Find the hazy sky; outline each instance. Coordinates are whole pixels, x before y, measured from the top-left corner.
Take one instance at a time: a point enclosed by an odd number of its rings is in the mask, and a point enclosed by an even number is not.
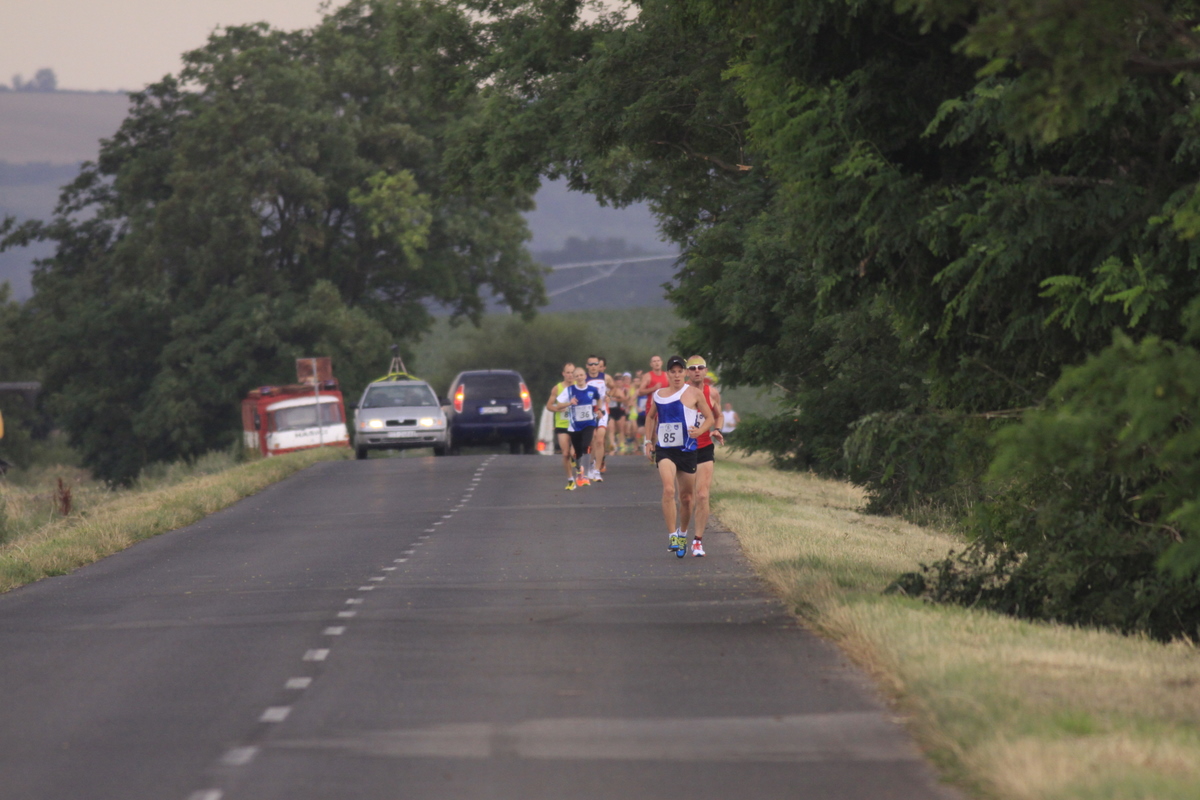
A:
[[[79,0],[4,0],[0,28],[0,83],[9,84],[14,74],[20,74],[28,81],[40,67],[54,69],[60,89],[103,90],[136,90],[180,68],[180,54],[203,45],[215,27],[265,21],[283,30],[310,27],[320,19],[319,0]]]

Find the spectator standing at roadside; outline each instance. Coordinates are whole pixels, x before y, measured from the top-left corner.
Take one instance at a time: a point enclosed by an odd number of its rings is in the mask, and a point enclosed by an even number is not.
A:
[[[735,430],[740,421],[740,417],[733,408],[731,403],[724,403],[722,433],[729,433]]]

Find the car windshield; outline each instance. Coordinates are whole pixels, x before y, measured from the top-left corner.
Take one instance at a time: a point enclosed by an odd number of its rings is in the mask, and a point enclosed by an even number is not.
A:
[[[362,408],[419,407],[435,407],[439,405],[436,397],[428,386],[422,385],[395,385],[391,386],[378,386],[370,387],[364,397],[362,404]]]
[[[519,383],[517,376],[501,374],[497,375],[479,375],[467,376],[462,379],[465,387],[464,398],[469,401],[478,401],[494,399],[516,398],[520,396]]]
[[[316,404],[309,404],[275,410],[272,414],[274,422],[273,430],[278,431],[284,431],[316,427]],[[336,403],[321,403],[321,421],[323,425],[335,424],[342,421],[338,408]]]

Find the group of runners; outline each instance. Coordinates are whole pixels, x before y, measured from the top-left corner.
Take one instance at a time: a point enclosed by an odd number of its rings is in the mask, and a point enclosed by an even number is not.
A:
[[[651,357],[649,371],[636,377],[626,372],[615,379],[605,373],[605,358],[591,354],[581,366],[568,362],[562,369],[563,380],[552,389],[545,408],[554,413],[555,433],[567,478],[566,491],[603,482],[606,452],[627,452],[636,445],[656,465],[662,484],[662,512],[668,532],[668,548],[678,556],[704,556],[703,536],[709,513],[709,498],[713,474],[715,444],[724,442],[724,434],[735,428],[739,418],[728,403],[722,408],[720,393],[709,378],[708,366],[703,356],[671,356],[664,366],[661,356]]]

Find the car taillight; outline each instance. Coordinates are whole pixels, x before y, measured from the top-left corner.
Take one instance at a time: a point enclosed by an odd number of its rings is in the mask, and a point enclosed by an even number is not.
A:
[[[465,386],[460,386],[457,390],[454,396],[453,401],[454,410],[458,413],[462,413],[465,393]]]
[[[521,382],[520,387],[520,395],[522,402],[524,411],[530,411],[532,404],[531,396],[525,384]]]

